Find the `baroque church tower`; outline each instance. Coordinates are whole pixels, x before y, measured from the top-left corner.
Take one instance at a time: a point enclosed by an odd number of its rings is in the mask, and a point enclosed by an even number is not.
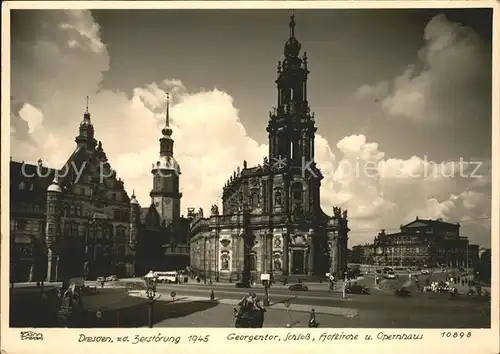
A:
[[[150,193],[153,203],[160,217],[160,222],[165,225],[169,224],[175,227],[176,222],[180,219],[180,202],[182,195],[179,191],[179,178],[181,173],[179,165],[173,156],[173,149],[174,141],[172,137],[172,130],[169,123],[169,113],[170,97],[167,93],[167,98],[166,119],[164,128],[161,131],[163,136],[159,139],[160,143],[160,151],[159,158],[152,166],[153,184],[153,188]]]
[[[284,194],[283,209],[276,205],[273,211],[282,211],[289,215],[310,215],[318,212],[320,182],[323,177],[314,162],[314,140],[316,129],[314,115],[310,109],[307,96],[308,61],[306,52],[300,57],[301,43],[295,38],[295,18],[292,12],[289,24],[290,34],[284,48],[284,59],[278,63],[276,84],[277,88],[277,106],[271,111],[267,129],[269,141],[269,156],[268,161],[273,168],[283,174]]]

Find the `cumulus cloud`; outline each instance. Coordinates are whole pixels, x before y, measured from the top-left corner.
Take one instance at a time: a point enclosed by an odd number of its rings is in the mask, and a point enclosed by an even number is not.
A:
[[[239,112],[230,93],[215,88],[203,91],[192,91],[183,85],[182,78],[160,78],[157,82],[145,83],[128,94],[124,92],[101,90],[100,84],[110,62],[109,53],[100,36],[100,29],[90,12],[38,12],[40,27],[35,38],[14,44],[13,52],[16,57],[12,69],[12,94],[15,101],[11,115],[12,136],[11,153],[14,159],[34,162],[41,157],[50,166],[61,167],[75,147],[74,141],[84,109],[86,95],[90,96],[90,108],[97,138],[101,141],[112,166],[123,180],[129,193],[134,189],[143,207],[150,205],[149,192],[152,186],[151,165],[158,157],[160,132],[165,120],[166,94],[171,93],[171,122],[175,144],[175,156],[181,167],[182,208],[202,206],[206,210],[219,199],[224,182],[246,160],[249,165],[259,164],[268,151],[268,147],[249,136],[239,118]],[[417,156],[400,159],[390,157],[365,135],[350,135],[335,144],[341,155],[334,156],[331,143],[318,134],[316,138],[316,160],[323,173],[321,203],[326,213],[331,214],[332,206],[344,206],[350,211],[351,245],[371,240],[379,228],[391,229],[417,217],[442,218],[454,221],[470,218],[468,231],[474,240],[489,244],[488,224],[474,221],[489,214],[490,164],[484,163],[478,174],[480,178],[469,178],[473,165],[465,164],[463,176],[456,167],[459,161],[432,162]],[[426,108],[420,102],[419,93],[408,98],[408,84],[420,88],[416,92],[427,95],[427,90],[436,83],[428,78],[436,66],[442,68],[443,52],[450,61],[468,49],[473,37],[468,31],[457,37],[453,33],[462,31],[442,18],[438,18],[426,28],[427,50],[420,55],[432,65],[416,79],[415,72],[410,70],[392,83],[378,83],[373,90],[367,85],[357,91],[358,98],[383,97],[381,102],[389,111],[398,112],[398,108],[408,104],[412,113]],[[461,43],[459,51],[450,49],[449,41]],[[445,32],[454,39],[442,40],[439,34]],[[28,62],[22,60],[27,51],[32,59]]]
[[[484,43],[476,32],[468,27],[448,20],[445,15],[439,14],[427,23],[424,32],[424,45],[418,54],[418,62],[409,65],[403,73],[392,80],[361,86],[356,93],[358,100],[378,101],[387,118],[405,118],[418,122],[449,122],[464,117],[471,119],[480,116],[491,117],[490,99],[491,95],[491,56]]]

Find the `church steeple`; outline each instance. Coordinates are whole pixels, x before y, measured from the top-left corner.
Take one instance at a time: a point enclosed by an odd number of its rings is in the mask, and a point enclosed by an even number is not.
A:
[[[167,100],[165,118],[165,126],[161,129],[162,137],[159,139],[160,143],[160,155],[157,161],[153,163],[151,172],[153,176],[153,187],[150,193],[152,199],[152,203],[157,211],[161,221],[167,224],[172,223],[176,223],[180,216],[180,200],[182,195],[179,191],[179,177],[181,173],[179,165],[173,156],[173,147],[174,141],[171,136],[172,132],[170,125],[170,95],[167,93]]]
[[[86,106],[82,121],[81,122],[79,128],[79,135],[75,138],[75,142],[79,145],[77,146],[85,147],[89,150],[93,150],[98,143],[94,137],[94,129],[93,125],[91,121],[91,116],[89,112],[89,98],[87,95],[86,100]]]
[[[173,147],[174,141],[171,136],[172,134],[172,129],[170,128],[169,121],[170,119],[169,114],[170,96],[167,92],[167,102],[166,109],[165,126],[161,131],[163,136],[160,140],[160,156],[164,156],[173,157]]]

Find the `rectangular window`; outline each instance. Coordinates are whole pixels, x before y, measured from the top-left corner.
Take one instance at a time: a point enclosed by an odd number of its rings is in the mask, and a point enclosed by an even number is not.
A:
[[[25,230],[27,225],[27,221],[25,220],[18,220],[17,223],[17,230],[19,231],[23,231]]]

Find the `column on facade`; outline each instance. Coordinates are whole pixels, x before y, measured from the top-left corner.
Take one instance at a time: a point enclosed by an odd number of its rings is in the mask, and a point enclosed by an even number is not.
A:
[[[266,234],[267,233],[263,232],[260,235],[260,242],[259,240],[260,246],[260,272],[262,273],[266,273],[266,269],[267,251]]]
[[[334,273],[336,276],[340,276],[339,272],[338,261],[339,263],[338,250],[338,238],[336,234],[336,232],[328,232],[328,238],[331,243],[330,246],[330,270],[329,268],[330,273]]]
[[[289,266],[289,232],[290,231],[286,230],[283,234],[283,262],[282,267],[283,275],[288,275],[290,267]]]
[[[53,253],[52,246],[49,246],[47,250],[47,277],[46,281],[49,282],[53,279],[52,272],[53,274],[52,264],[53,266]]]
[[[273,267],[273,233],[271,232],[266,234],[265,240],[266,244],[266,264],[265,269],[266,273],[272,273]]]
[[[238,238],[236,234],[233,233],[231,236],[231,251],[232,249],[231,256],[231,270],[234,271],[236,270],[237,263],[236,265],[237,246]]]
[[[310,181],[308,181],[308,183],[303,185],[303,204],[302,202],[303,207],[304,215],[309,215],[310,209],[310,202],[309,204],[310,196]],[[306,159],[305,163],[307,164],[308,162]],[[308,159],[308,157],[304,157],[307,159]]]
[[[241,233],[239,235],[238,242],[238,246],[237,267],[237,272],[242,276],[244,269],[245,259],[245,247],[246,247],[245,243],[245,239],[246,235]]]
[[[312,276],[315,272],[315,258],[314,260],[315,254],[315,250],[313,236],[313,230],[309,230],[308,239],[307,238],[308,244],[308,250],[307,269],[307,273]]]

